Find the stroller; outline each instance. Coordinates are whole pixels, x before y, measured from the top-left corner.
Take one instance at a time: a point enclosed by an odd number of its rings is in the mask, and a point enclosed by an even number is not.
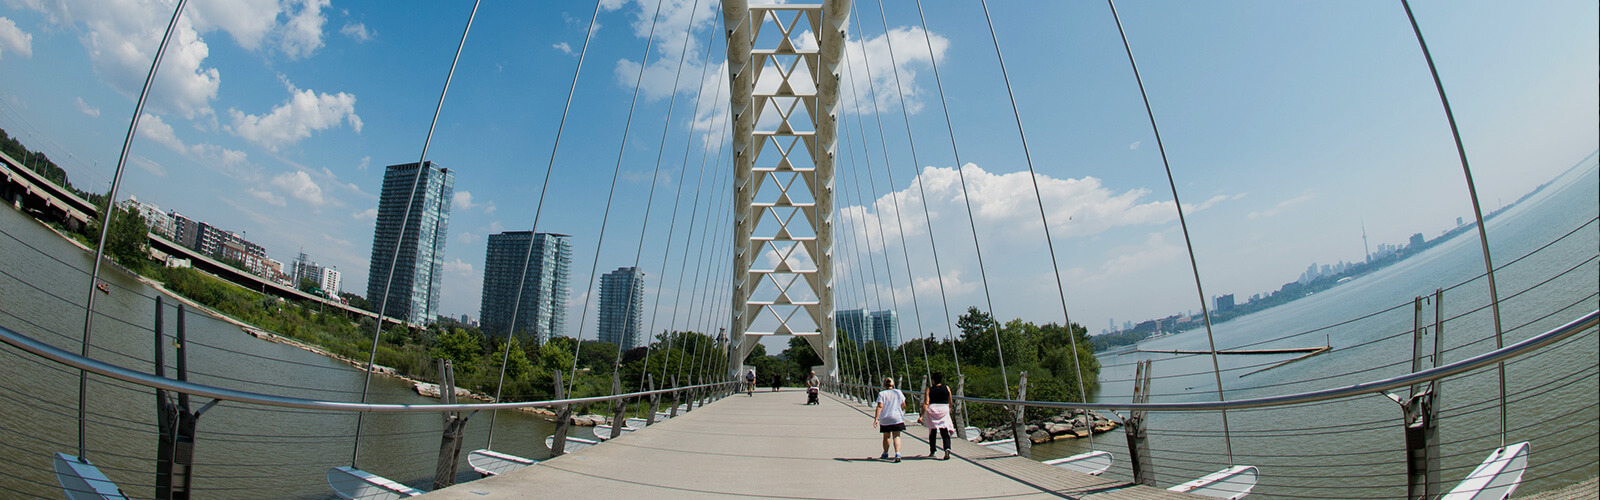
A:
[[[819,391],[817,387],[808,387],[807,392],[808,397],[806,405],[819,405]]]

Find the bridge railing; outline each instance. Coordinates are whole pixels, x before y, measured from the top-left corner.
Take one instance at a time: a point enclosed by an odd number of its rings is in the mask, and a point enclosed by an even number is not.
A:
[[[1509,345],[1447,363],[1391,376],[1308,391],[1233,399],[1148,402],[1152,387],[1150,361],[1139,362],[1139,384],[1129,402],[1079,402],[956,396],[958,423],[966,405],[992,405],[1002,409],[1004,421],[987,430],[970,427],[963,431],[974,441],[989,437],[989,447],[1055,463],[1097,453],[1134,465],[1105,473],[1146,485],[1181,483],[1215,470],[1216,464],[1252,463],[1260,467],[1263,484],[1275,486],[1274,496],[1341,497],[1393,497],[1397,488],[1415,497],[1434,496],[1474,471],[1479,459],[1498,447],[1483,442],[1494,433],[1493,413],[1499,402],[1492,398],[1446,407],[1437,399],[1439,382],[1491,372],[1503,363],[1563,367],[1539,358],[1546,355],[1589,357],[1589,363],[1519,384],[1508,405],[1549,405],[1548,398],[1587,394],[1598,379],[1592,353],[1600,316],[1592,295],[1537,320],[1563,314],[1574,319]],[[1541,475],[1593,476],[1598,404],[1591,398],[1565,407],[1559,415],[1532,421],[1517,418],[1509,432],[1546,438]],[[1093,424],[1070,417],[1110,411],[1119,425],[1111,439],[1088,445],[1081,437],[1055,443],[1053,435],[1026,422],[1021,416],[1029,408],[1068,410],[1065,424],[1081,431]],[[834,381],[826,387],[869,406],[880,386]],[[1329,425],[1301,421],[1310,412],[1362,415],[1343,424]],[[1215,419],[1222,411],[1256,424],[1246,429],[1215,430]],[[921,395],[909,382],[904,384],[912,408],[919,407]],[[1440,425],[1466,429],[1441,440]],[[1439,357],[1420,351],[1412,366],[1421,367],[1420,357]],[[1491,335],[1463,344],[1469,346],[1493,339]],[[1423,398],[1401,398],[1407,388]],[[1158,456],[1161,467],[1152,467],[1152,455]],[[1401,411],[1394,412],[1391,399],[1401,404]],[[1426,458],[1418,464],[1407,460],[1418,456]],[[1366,439],[1349,439],[1356,434],[1368,435]],[[1155,447],[1164,440],[1173,446]]]

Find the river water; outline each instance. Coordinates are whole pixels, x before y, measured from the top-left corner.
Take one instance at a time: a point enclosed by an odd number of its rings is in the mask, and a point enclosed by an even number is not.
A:
[[[1304,392],[1401,375],[1410,371],[1412,299],[1443,287],[1445,363],[1494,349],[1487,283],[1477,231],[1469,231],[1402,262],[1291,303],[1213,326],[1218,350],[1333,346],[1333,351],[1264,372],[1249,374],[1293,356],[1220,356],[1222,383],[1227,400]],[[1405,497],[1404,438],[1399,405],[1377,394],[1360,398],[1293,407],[1228,412],[1234,464],[1259,466],[1261,476],[1256,495],[1288,497]],[[1495,265],[1506,345],[1543,332],[1599,307],[1600,183],[1594,155],[1531,198],[1487,223]],[[1520,494],[1552,489],[1594,477],[1600,470],[1600,389],[1597,385],[1597,334],[1594,329],[1555,347],[1507,364],[1509,443],[1531,441],[1532,456]],[[1499,444],[1498,379],[1492,369],[1444,380],[1440,392],[1443,489],[1453,487]],[[1230,463],[1221,414],[1151,413],[1149,441],[1160,486],[1171,486],[1226,467]],[[1153,401],[1215,400],[1218,396],[1210,356],[1131,352],[1103,355],[1099,401],[1130,402],[1135,360],[1154,359]],[[1139,350],[1208,350],[1204,328],[1141,343]],[[1109,476],[1129,478],[1125,436],[1113,431],[1097,437],[1093,448],[1113,452],[1117,461]],[[1087,440],[1055,442],[1033,448],[1036,460],[1086,452]],[[1424,321],[1432,325],[1433,305],[1424,305]]]
[[[324,476],[326,469],[351,464],[356,421],[352,413],[303,411],[223,403],[203,414],[199,421],[195,461],[194,498],[332,498]],[[0,350],[0,489],[0,497],[61,497],[60,489],[51,470],[51,453],[77,454],[77,372],[6,347]],[[93,258],[19,211],[3,208],[0,217],[0,325],[74,352],[80,350],[87,274]],[[358,401],[364,374],[342,362],[286,345],[255,339],[234,325],[191,309],[186,316],[190,381],[241,390],[333,401]],[[129,495],[147,498],[154,494],[155,402],[152,390],[92,376],[88,399],[87,456]],[[117,269],[101,271],[112,292],[97,296],[91,356],[124,367],[151,372],[156,291]],[[366,416],[359,463],[362,469],[416,486],[426,486],[432,479],[443,423],[437,414],[376,414]],[[494,450],[531,458],[547,457],[543,441],[554,428],[541,417],[506,410],[498,415]],[[374,375],[369,401],[379,403],[430,403],[438,400],[417,395],[407,381]],[[470,419],[463,450],[484,448],[488,435],[489,414],[481,413]],[[165,299],[165,335],[175,335],[176,300]],[[174,376],[175,353],[170,341],[166,343],[168,376]],[[190,405],[196,409],[209,400],[197,398]],[[470,473],[464,454],[461,469]]]

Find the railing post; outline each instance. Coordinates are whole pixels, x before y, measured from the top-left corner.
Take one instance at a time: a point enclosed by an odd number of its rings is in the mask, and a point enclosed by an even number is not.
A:
[[[157,390],[158,410],[158,430],[159,436],[157,464],[156,494],[159,499],[189,499],[191,492],[195,428],[200,414],[214,405],[216,400],[197,411],[190,411],[187,394],[179,393],[173,399],[165,390]],[[180,304],[177,309],[176,326],[176,350],[177,378],[181,381],[187,381],[185,308]],[[165,376],[164,361],[164,344],[161,309],[164,301],[157,297],[155,351],[156,375]]]
[[[1124,433],[1127,439],[1129,450],[1129,459],[1133,473],[1135,484],[1155,486],[1155,476],[1147,439],[1147,430],[1145,426],[1146,411],[1132,409],[1124,420]],[[1152,368],[1150,360],[1136,362],[1132,403],[1136,404],[1147,403],[1149,399],[1150,383],[1152,376]]]
[[[1015,447],[1018,455],[1025,458],[1031,457],[1031,437],[1026,431],[1026,406],[1022,404],[1016,404],[1012,410],[1012,423]],[[1027,380],[1027,372],[1025,371],[1020,374],[1018,400],[1026,400]]]
[[[648,414],[646,420],[646,426],[653,425],[656,421],[657,411],[658,413],[660,399],[659,394],[652,394],[650,397],[650,405]],[[648,391],[654,392],[656,390],[654,385],[653,374],[645,374]]]
[[[453,485],[458,471],[459,458],[468,417],[459,412],[444,412],[444,426],[433,485],[435,490]],[[439,386],[442,404],[453,404],[457,403],[452,360],[440,358],[437,362],[439,377]]]
[[[956,392],[957,399],[953,402],[955,406],[952,411],[953,423],[962,439],[970,439],[965,435],[967,423],[965,402],[959,398],[964,397],[965,375],[962,374],[958,376],[958,384]]]
[[[1410,396],[1404,403],[1392,395],[1385,394],[1401,404],[1404,417],[1408,475],[1407,494],[1408,499],[1421,499],[1434,498],[1439,495],[1440,472],[1441,466],[1436,402],[1439,384],[1436,380],[1423,389],[1421,384],[1411,385]],[[1424,298],[1417,296],[1413,302],[1414,320],[1412,372],[1422,371],[1425,354],[1423,348],[1423,338],[1426,334],[1422,311]],[[1434,317],[1434,347],[1431,359],[1432,366],[1438,366],[1442,339],[1442,290],[1436,289],[1433,299],[1435,308]]]
[[[616,438],[621,435],[626,424],[626,402],[624,398],[617,398],[612,401],[612,408],[613,412],[611,433],[610,438]],[[620,373],[620,366],[613,371],[613,381],[612,388],[613,394],[621,394]]]
[[[571,419],[572,410],[571,405],[564,404],[556,406],[555,421],[556,425],[552,435],[552,442],[550,448],[550,456],[555,457],[564,454],[564,448]],[[554,395],[556,400],[566,399],[565,388],[560,371],[554,371]]]
[[[677,417],[679,411],[681,391],[677,390],[679,388],[677,375],[673,375],[671,378],[671,387],[675,390],[672,394],[672,406],[670,412],[670,417],[673,418]]]

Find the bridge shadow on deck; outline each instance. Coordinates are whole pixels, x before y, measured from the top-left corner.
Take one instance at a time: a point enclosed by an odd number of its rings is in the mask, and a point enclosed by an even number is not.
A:
[[[1003,456],[986,448],[957,439],[950,461],[919,458],[928,448],[917,425],[904,435],[902,453],[908,457],[899,463],[877,460],[881,443],[869,409],[834,397],[823,397],[821,405],[804,406],[805,393],[797,388],[778,392],[759,391],[753,396],[735,395],[656,425],[580,451],[500,476],[462,484],[425,495],[437,499],[465,499],[541,497],[598,498],[696,498],[708,496],[839,499],[876,498],[961,499],[1007,498],[1192,499],[1197,497],[1084,475],[1018,457]]]

